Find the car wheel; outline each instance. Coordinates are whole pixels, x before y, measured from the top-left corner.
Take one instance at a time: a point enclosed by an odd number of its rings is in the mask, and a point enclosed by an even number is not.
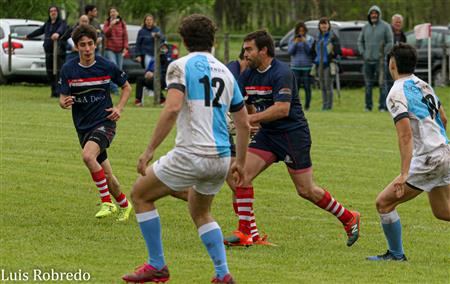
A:
[[[3,74],[1,70],[1,67],[0,70],[0,85],[7,84],[7,79]]]
[[[433,83],[434,87],[441,87],[446,85],[446,81],[443,75],[443,73],[441,69],[439,69],[435,71],[433,75]]]

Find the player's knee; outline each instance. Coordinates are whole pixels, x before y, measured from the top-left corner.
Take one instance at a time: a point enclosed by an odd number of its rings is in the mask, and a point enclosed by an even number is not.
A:
[[[301,197],[310,200],[313,196],[313,187],[311,186],[299,185],[298,184],[296,188],[297,190],[297,194]]]
[[[96,163],[96,157],[95,157],[89,153],[83,152],[82,157],[84,163],[89,166],[90,165],[94,163],[95,161]]]
[[[391,204],[385,200],[381,197],[377,197],[375,204],[377,211],[382,214],[390,212],[394,209],[395,209],[395,205]]]

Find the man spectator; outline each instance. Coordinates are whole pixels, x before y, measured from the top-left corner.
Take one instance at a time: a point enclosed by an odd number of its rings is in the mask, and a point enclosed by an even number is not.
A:
[[[368,23],[363,28],[358,39],[358,49],[364,60],[364,66],[363,68],[365,84],[365,111],[372,111],[373,106],[372,95],[372,89],[378,77],[379,77],[380,67],[384,62],[384,58],[392,48],[393,42],[393,35],[388,23],[382,20],[382,16],[381,9],[377,6],[373,6],[369,9],[368,16]],[[380,89],[379,106],[379,111],[386,111],[385,94],[383,91],[381,85]]]
[[[25,36],[25,39],[29,39],[43,34],[45,35],[43,47],[44,47],[46,61],[46,72],[49,79],[51,83],[51,97],[59,97],[59,95],[56,91],[56,81],[59,76],[59,72],[61,67],[65,60],[66,51],[65,42],[59,40],[62,35],[64,35],[67,28],[67,24],[64,20],[60,18],[59,11],[58,7],[53,5],[49,7],[48,12],[49,17],[48,18],[44,25]],[[53,69],[54,61],[54,52],[57,52],[57,64],[56,77]],[[54,41],[58,41],[57,50],[54,50]]]
[[[406,43],[406,36],[404,32],[403,31],[403,16],[399,14],[396,14],[392,16],[391,22],[391,26],[393,34],[393,43],[394,45],[399,43],[400,42]],[[385,95],[384,96],[386,97],[392,87],[394,82],[392,76],[390,75],[389,68],[389,62],[385,59],[384,70],[385,75],[384,82],[384,88],[383,90]]]
[[[95,28],[97,33],[97,40],[96,42],[97,48],[96,52],[98,52],[98,49],[101,45],[103,38],[102,30],[100,25],[98,21],[96,20],[98,11],[95,5],[87,4],[84,9],[85,11],[85,15],[87,15],[89,19],[89,24]]]

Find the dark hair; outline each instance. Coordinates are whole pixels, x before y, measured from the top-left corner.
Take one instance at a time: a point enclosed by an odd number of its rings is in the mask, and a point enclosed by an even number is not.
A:
[[[244,57],[245,50],[242,46],[241,49],[240,53],[238,57],[241,61],[242,59],[243,61]]]
[[[256,31],[246,35],[244,39],[244,42],[254,40],[257,48],[261,51],[265,46],[267,49],[267,55],[271,57],[275,57],[275,49],[274,42],[270,34],[265,30],[258,30]]]
[[[214,44],[215,33],[217,29],[215,25],[211,19],[203,15],[199,14],[193,14],[183,19],[178,29],[178,31],[182,38],[189,52],[200,51],[211,51]]]
[[[84,8],[85,14],[89,14],[87,13],[95,9],[96,7],[95,5],[89,4],[87,6],[86,4]]]
[[[149,17],[153,18],[154,21],[154,16],[151,14],[145,14],[142,25],[142,27],[145,27],[145,22],[147,17]]]
[[[320,24],[323,23],[328,23],[329,26],[328,31],[332,30],[331,29],[331,25],[330,20],[326,17],[321,17],[318,24],[319,33],[321,32],[320,29]]]
[[[111,19],[110,13],[112,9],[116,10],[119,15],[117,18],[117,19],[121,20],[120,13],[118,9],[116,8],[118,7],[112,6],[108,9],[108,16],[107,21],[110,21]]]
[[[51,5],[50,7],[49,5],[48,12],[48,22],[51,22],[50,14],[50,10],[53,8],[56,8],[58,14],[56,20],[57,21],[61,20],[60,19],[60,12],[59,7],[55,5]]]
[[[306,34],[308,30],[304,22],[301,21],[299,22],[295,25],[295,29],[294,31],[296,36],[299,32],[299,29],[302,28],[306,31],[305,32]]]
[[[96,30],[93,26],[84,24],[82,25],[80,25],[73,31],[71,36],[73,41],[76,47],[81,38],[84,36],[85,36],[93,40],[95,45],[97,38],[97,34]]]
[[[397,69],[399,74],[409,74],[413,73],[417,62],[417,54],[416,49],[412,46],[406,43],[400,42],[394,46],[388,55],[388,61],[392,57],[394,57],[396,63]]]

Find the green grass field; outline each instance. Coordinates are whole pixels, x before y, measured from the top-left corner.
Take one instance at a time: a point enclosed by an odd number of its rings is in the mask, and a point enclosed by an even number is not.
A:
[[[398,208],[403,224],[405,253],[410,260],[406,263],[372,263],[365,260],[366,256],[385,252],[386,245],[374,204],[375,196],[400,172],[399,156],[394,125],[388,113],[363,113],[363,89],[344,89],[332,112],[320,112],[320,93],[314,90],[311,111],[306,113],[313,136],[312,155],[316,182],[327,189],[347,208],[362,212],[362,231],[360,240],[351,248],[346,247],[344,230],[335,217],[297,196],[284,165],[277,163],[255,180],[255,211],[260,231],[267,234],[279,247],[232,248],[227,250],[229,266],[238,283],[448,283],[450,262],[450,225],[433,217],[425,194]],[[91,275],[90,283],[121,283],[120,277],[145,261],[148,255],[134,215],[128,223],[117,223],[112,219],[98,220],[93,217],[97,211],[98,193],[81,159],[78,141],[72,122],[70,111],[60,109],[56,99],[50,99],[48,86],[13,85],[0,87],[1,156],[0,185],[0,271],[30,273],[37,268],[46,271],[75,272],[79,269]],[[213,275],[213,266],[188,215],[187,205],[181,201],[168,197],[156,203],[162,222],[165,254],[171,273],[171,283],[209,283]],[[117,135],[108,153],[115,172],[121,182],[123,191],[128,194],[137,176],[136,165],[137,158],[146,146],[160,111],[147,105],[143,108],[134,108],[131,99],[118,125]],[[226,235],[236,228],[237,221],[232,209],[229,190],[225,185],[213,203],[213,213]],[[437,92],[450,116],[450,88],[439,88]],[[174,143],[174,132],[157,151],[158,157],[171,149]],[[375,89],[374,98],[379,98]]]

